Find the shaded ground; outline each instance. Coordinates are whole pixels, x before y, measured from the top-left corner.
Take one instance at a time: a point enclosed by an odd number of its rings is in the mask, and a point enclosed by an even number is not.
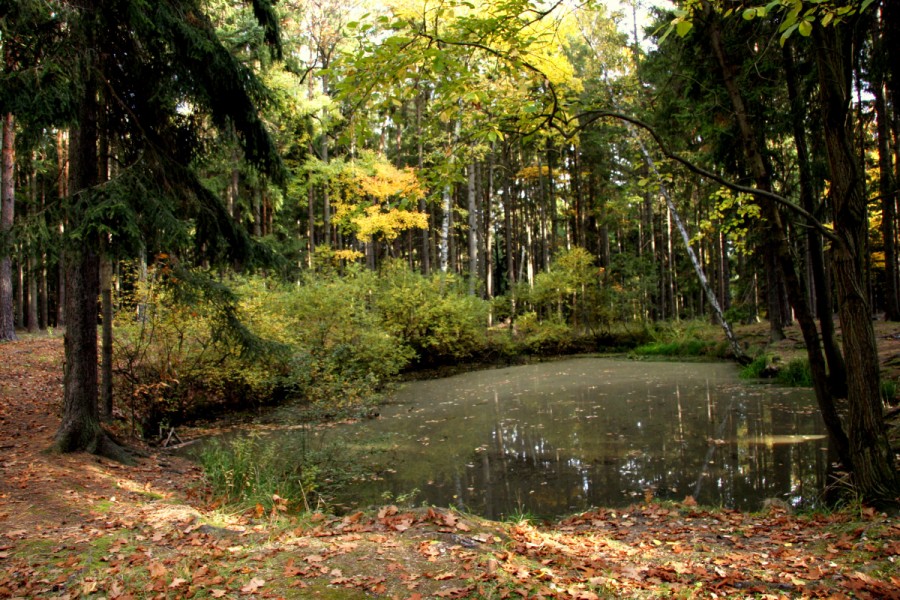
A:
[[[38,338],[0,346],[0,597],[51,598],[279,598],[560,598],[759,597],[900,598],[900,522],[859,506],[839,513],[793,516],[776,508],[762,515],[706,510],[687,501],[679,506],[648,501],[625,511],[600,510],[546,525],[495,523],[441,509],[401,509],[392,506],[340,518],[321,514],[291,517],[280,514],[230,514],[211,508],[196,466],[156,449],[132,468],[87,455],[45,455],[57,425],[61,402],[62,340]]]

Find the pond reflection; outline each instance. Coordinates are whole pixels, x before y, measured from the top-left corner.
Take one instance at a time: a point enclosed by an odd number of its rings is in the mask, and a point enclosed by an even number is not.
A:
[[[523,513],[551,517],[583,510],[592,506],[622,507],[650,496],[681,501],[690,494],[700,503],[755,510],[765,498],[779,498],[795,505],[815,500],[823,487],[827,458],[825,434],[812,392],[740,381],[734,364],[650,362],[603,358],[579,358],[556,362],[469,373],[444,379],[406,384],[382,410],[380,418],[316,433],[322,443],[336,444],[369,464],[381,477],[356,483],[337,502],[348,507],[384,503],[385,491],[396,497],[417,489],[416,502],[460,507],[493,519]]]

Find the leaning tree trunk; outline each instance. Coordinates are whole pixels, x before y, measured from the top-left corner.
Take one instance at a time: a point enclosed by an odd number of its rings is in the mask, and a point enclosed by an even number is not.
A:
[[[777,207],[771,199],[759,195],[758,200],[761,207],[767,239],[786,284],[786,290],[795,313],[805,342],[817,401],[836,453],[848,469],[852,467],[853,462],[847,435],[840,420],[832,394],[818,331],[816,327],[803,282],[797,274],[791,251]],[[707,15],[709,19],[709,40],[719,65],[727,93],[734,109],[740,132],[745,156],[758,189],[768,193],[772,191],[771,180],[768,169],[761,153],[757,136],[744,103],[742,94],[735,77],[736,69],[726,54],[719,20],[707,3]]]
[[[632,123],[626,122],[626,128],[631,138],[637,145],[648,169],[657,181],[659,192],[665,199],[669,215],[673,220],[681,236],[687,253],[704,294],[714,313],[716,320],[722,328],[725,334],[735,358],[740,364],[747,364],[751,361],[744,352],[739,343],[731,325],[726,318],[715,292],[709,282],[701,264],[692,247],[689,234],[678,213],[664,180],[655,163],[649,151]],[[620,110],[611,87],[607,81],[607,86],[611,101],[616,110]]]
[[[863,176],[847,125],[848,109],[851,91],[850,82],[852,47],[842,29],[814,27],[814,42],[824,127],[824,135],[831,178],[831,192],[835,210],[834,231],[839,241],[833,246],[833,261],[848,378],[848,431],[854,484],[862,498],[874,502],[896,502],[900,487],[884,422],[880,386],[879,364],[863,261],[868,224],[867,201],[863,186]]]

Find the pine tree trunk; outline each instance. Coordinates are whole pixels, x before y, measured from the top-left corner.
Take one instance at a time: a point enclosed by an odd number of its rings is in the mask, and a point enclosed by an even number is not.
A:
[[[440,269],[442,273],[447,273],[449,268],[450,221],[451,215],[451,189],[448,183],[444,185],[442,192],[442,218],[439,255],[440,255]]]
[[[65,225],[63,220],[58,226],[57,250],[58,256],[57,281],[56,327],[65,328],[65,290],[66,286],[65,277],[66,272],[64,243],[65,239]],[[57,135],[57,155],[59,176],[58,181],[58,197],[61,203],[68,195],[69,167],[69,157],[68,133],[60,130]]]
[[[124,461],[130,460],[123,449],[110,439],[100,426],[98,406],[98,364],[97,303],[99,292],[99,259],[94,249],[96,245],[82,244],[77,247],[68,245],[67,272],[65,358],[63,412],[60,425],[55,436],[54,449],[61,452],[85,451]],[[72,195],[69,204],[69,222],[76,226],[88,208],[90,193],[85,193],[98,183],[98,116],[96,58],[85,58],[80,74],[84,85],[79,111],[78,128],[72,132],[70,163]],[[94,48],[96,25],[93,21],[100,10],[97,0],[85,0],[79,25],[85,47]]]
[[[507,144],[504,151],[505,173],[505,191],[503,203],[504,219],[504,241],[506,260],[506,272],[509,289],[512,289],[516,281],[515,264],[515,249],[513,243],[513,226],[512,222],[513,196],[513,186],[511,172],[511,161],[509,157],[509,148]]]
[[[417,165],[420,173],[424,172],[424,137],[422,133],[422,118],[423,106],[426,100],[424,93],[420,91],[416,94],[415,109],[415,125],[417,145]],[[431,240],[430,227],[422,230],[421,235],[421,270],[424,275],[428,275],[431,270],[431,254],[430,250]],[[420,212],[427,213],[427,206],[425,198],[423,194],[418,201],[418,208]],[[417,88],[419,84],[417,80]]]
[[[39,331],[38,306],[38,300],[37,261],[33,255],[30,255],[27,260],[27,291],[28,295],[27,318],[27,329],[29,333],[35,333]],[[35,251],[31,248],[30,252]]]
[[[12,246],[11,241],[3,238],[11,232],[14,221],[14,175],[15,155],[14,142],[15,138],[14,119],[13,114],[8,114],[3,117],[2,134],[2,166],[0,166],[0,341],[8,341],[17,339],[15,328],[15,311],[13,295],[13,287],[11,252]]]
[[[100,258],[100,282],[101,304],[102,330],[101,381],[100,398],[104,419],[111,420],[113,415],[113,326],[112,285],[112,263],[105,251]]]
[[[493,219],[494,217],[492,212],[495,180],[494,179],[494,161],[495,157],[493,143],[492,146],[487,170],[488,180],[487,189],[485,190],[484,207],[483,211],[484,217],[484,221],[483,230],[485,238],[484,248],[485,268],[485,283],[486,297],[491,300],[495,295],[494,286],[494,250]]]
[[[46,253],[43,253],[40,258],[39,283],[39,294],[40,304],[39,308],[40,326],[41,330],[46,330],[50,326],[49,317],[48,281],[46,264],[47,258]]]

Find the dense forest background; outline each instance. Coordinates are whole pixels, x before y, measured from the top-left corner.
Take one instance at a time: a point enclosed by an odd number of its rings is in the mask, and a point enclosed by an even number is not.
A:
[[[354,402],[408,367],[567,349],[594,349],[644,338],[658,324],[701,318],[727,324],[767,319],[773,341],[796,319],[803,331],[820,406],[844,465],[879,464],[860,477],[862,487],[889,498],[896,479],[882,430],[880,388],[870,318],[898,319],[897,200],[900,61],[889,40],[900,28],[900,10],[890,2],[686,0],[664,8],[625,4],[438,1],[367,3],[330,0],[148,2],[134,1],[40,2],[21,0],[0,3],[3,132],[0,339],[15,339],[17,329],[67,328],[67,416],[97,401],[108,416],[128,411],[145,431],[211,403],[263,402],[288,396]],[[61,447],[80,446],[86,416],[64,419]],[[97,373],[96,322],[102,324],[100,382]],[[844,328],[843,348],[834,338],[833,313]],[[739,343],[726,350],[743,360]],[[845,399],[851,416],[838,414]]]

